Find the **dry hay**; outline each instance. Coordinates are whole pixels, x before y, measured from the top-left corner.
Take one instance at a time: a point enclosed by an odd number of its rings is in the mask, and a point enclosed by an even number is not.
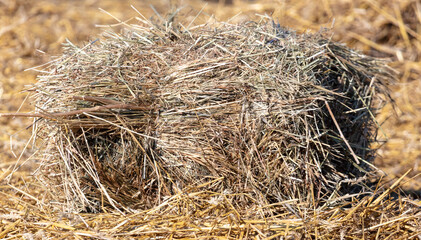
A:
[[[81,213],[76,214],[62,213],[67,210],[51,200],[52,193],[33,179],[29,168],[19,168],[10,181],[6,180],[8,164],[14,165],[14,161],[4,156],[10,152],[9,135],[2,139],[5,147],[0,163],[0,238],[11,239],[63,239],[98,238],[105,239],[200,238],[211,239],[215,238],[264,239],[367,239],[418,239],[421,235],[421,215],[420,201],[407,199],[404,195],[396,199],[383,194],[383,187],[361,199],[354,199],[346,207],[339,205],[334,207],[324,206],[314,209],[306,207],[297,200],[286,201],[262,207],[263,209],[274,208],[283,214],[272,217],[261,216],[261,208],[231,208],[237,201],[230,201],[234,194],[218,194],[192,189],[168,199],[158,207],[130,214],[102,213],[89,214]],[[332,12],[336,21],[334,39],[347,42],[347,45],[371,54],[367,45],[346,38],[353,33],[358,33],[371,40],[376,39],[380,30],[377,22],[370,17],[381,19],[384,15],[376,12],[365,4],[374,2],[390,15],[394,16],[393,3],[415,2],[418,0],[366,1],[354,1],[352,6],[334,8],[334,4],[351,3],[347,1],[321,1],[331,6],[311,10],[302,14],[295,9],[303,4],[308,9],[309,5],[321,6],[320,2],[286,1],[285,5],[274,5],[272,1],[262,1],[258,0],[246,5],[235,1],[234,8],[217,8],[210,3],[205,11],[214,14],[221,19],[225,19],[240,11],[246,13],[251,7],[267,5],[271,7],[266,12],[273,12],[273,7],[285,9],[286,15],[296,14],[288,26],[298,29],[309,29],[308,25],[303,26],[299,17],[314,20],[310,29],[319,29],[318,23],[330,22],[333,17],[325,12]],[[31,60],[32,64],[25,64],[24,68],[31,67],[44,61],[35,51],[30,55],[26,44],[20,44],[21,48],[17,47],[10,47],[18,41],[40,41],[43,46],[54,46],[44,42],[46,38],[59,42],[64,40],[66,36],[75,41],[83,36],[96,34],[90,23],[104,23],[104,19],[94,14],[99,6],[88,1],[78,4],[79,8],[71,7],[76,13],[71,12],[65,2],[48,1],[28,2],[31,12],[37,12],[36,16],[31,15],[24,24],[16,27],[10,32],[1,36],[2,40],[10,34],[11,38],[0,42],[6,44],[1,50],[13,52],[14,63],[19,64],[22,58]],[[419,136],[419,104],[417,91],[418,81],[414,81],[403,87],[409,90],[392,92],[397,101],[397,110],[403,111],[398,120],[390,121],[383,128],[391,140],[387,144],[388,149],[382,148],[381,157],[376,157],[376,165],[388,174],[388,180],[402,176],[410,167],[415,169],[402,180],[404,189],[419,189],[417,178],[407,181],[409,176],[417,175],[421,169],[417,164]],[[23,100],[13,95],[10,101],[4,101],[10,92],[23,88],[18,85],[10,88],[5,84],[2,106],[3,111],[15,112]],[[406,68],[397,68],[401,73],[411,79],[418,79],[416,71],[421,65],[404,58]],[[103,4],[110,4],[125,16],[129,16],[133,12],[129,7],[122,9],[123,4],[117,4],[113,1],[101,1],[101,7],[108,10]],[[17,71],[2,79],[17,85],[24,78],[27,84],[33,79],[17,77],[24,72]],[[69,28],[55,28],[61,24],[54,20],[69,21],[74,31],[62,33]],[[380,123],[390,117],[389,105],[381,111],[385,116],[376,117]],[[381,44],[387,49],[401,49],[404,40],[399,40],[395,45]],[[45,34],[28,38],[28,31],[41,28]],[[415,50],[419,41],[414,40],[413,48],[406,48],[407,53],[418,54]],[[12,121],[4,119],[2,130],[8,129]],[[395,197],[399,189],[394,190],[386,191]],[[24,10],[20,14],[12,15],[17,18],[28,12]],[[75,28],[74,23],[82,23],[82,28]],[[12,64],[5,62],[2,67],[8,68]],[[35,10],[51,6],[48,11]],[[0,60],[7,58],[7,54],[1,54]],[[54,21],[42,21],[41,16],[49,19]],[[280,21],[284,24],[288,24],[281,16]],[[222,10],[226,12],[225,17],[220,16]],[[41,49],[49,55],[55,53]],[[370,31],[360,31],[367,26]],[[10,110],[13,102],[17,107]],[[403,19],[406,14],[401,7]],[[56,30],[59,35],[50,34]],[[289,207],[298,208],[292,212]],[[400,27],[395,26],[392,33]],[[384,165],[383,160],[387,161],[388,166]],[[144,10],[147,6],[138,8]]]
[[[168,22],[158,24],[142,19],[138,25],[131,26],[122,34],[107,32],[101,40],[92,42],[81,49],[68,42],[64,55],[50,65],[47,73],[40,76],[34,88],[35,96],[37,136],[45,140],[40,179],[58,196],[66,196],[69,208],[81,211],[100,211],[105,205],[124,210],[152,208],[173,195],[199,188],[207,192],[233,194],[236,204],[243,207],[257,202],[261,206],[280,201],[295,199],[315,205],[324,202],[333,202],[340,194],[358,192],[362,186],[361,182],[373,169],[370,163],[375,151],[369,145],[374,141],[377,127],[374,116],[382,101],[376,101],[379,90],[383,95],[390,73],[384,62],[358,53],[319,34],[297,34],[267,20],[242,24],[210,23],[189,28],[185,25]]]
[[[68,212],[55,208],[54,205],[37,202],[36,196],[42,197],[51,193],[47,190],[39,192],[40,186],[33,184],[27,184],[32,181],[27,177],[26,182],[16,186],[22,189],[30,190],[31,196],[13,194],[13,188],[7,189],[0,194],[5,195],[0,206],[0,238],[11,239],[170,239],[329,239],[374,239],[374,235],[378,239],[419,239],[421,235],[421,202],[401,196],[394,198],[390,196],[399,192],[397,188],[406,174],[394,184],[392,188],[386,189],[380,186],[376,191],[360,199],[355,199],[348,201],[347,206],[341,205],[333,207],[325,206],[314,208],[307,208],[305,203],[295,200],[291,200],[265,206],[255,206],[251,208],[235,208],[232,194],[214,193],[203,191],[187,191],[173,196],[154,208],[127,214],[120,214],[115,211],[99,213],[80,213]],[[263,216],[266,209],[271,209],[281,214],[273,216]],[[291,212],[291,206],[296,210]],[[11,198],[9,194],[17,196]]]

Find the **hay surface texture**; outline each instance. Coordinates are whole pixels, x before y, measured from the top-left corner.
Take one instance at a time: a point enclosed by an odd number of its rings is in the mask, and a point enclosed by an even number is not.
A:
[[[239,25],[217,23],[198,26],[187,29],[174,23],[157,24],[144,21],[130,27],[122,34],[106,33],[103,38],[80,48],[67,43],[64,55],[49,66],[48,73],[40,76],[35,87],[35,103],[40,119],[37,123],[37,136],[45,140],[41,178],[59,196],[66,196],[69,207],[81,211],[100,211],[105,205],[125,210],[154,207],[172,195],[194,188],[220,193],[233,194],[239,207],[256,203],[264,205],[295,198],[315,204],[334,199],[342,194],[360,190],[354,183],[372,170],[368,164],[374,155],[369,144],[375,139],[376,125],[373,119],[376,110],[373,105],[374,95],[389,77],[384,62],[364,56],[319,35],[299,35],[284,29],[270,21],[258,23],[250,22]]]

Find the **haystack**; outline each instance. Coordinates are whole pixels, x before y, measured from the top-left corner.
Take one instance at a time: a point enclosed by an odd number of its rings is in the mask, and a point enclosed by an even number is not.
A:
[[[94,41],[81,48],[68,43],[62,56],[51,64],[45,74],[39,76],[34,95],[37,114],[37,136],[45,141],[42,151],[41,177],[57,196],[65,196],[69,207],[79,211],[98,211],[107,206],[125,210],[150,208],[158,205],[166,198],[190,189],[235,195],[239,206],[254,204],[264,205],[292,199],[318,204],[343,194],[358,191],[357,183],[372,171],[371,160],[375,152],[369,145],[374,141],[378,125],[373,118],[381,101],[376,97],[385,93],[384,85],[391,75],[383,61],[365,56],[327,38],[320,34],[300,34],[284,29],[270,20],[237,24],[218,22],[187,28],[183,25],[170,22],[159,24],[144,20],[118,34],[107,31],[99,41]]]

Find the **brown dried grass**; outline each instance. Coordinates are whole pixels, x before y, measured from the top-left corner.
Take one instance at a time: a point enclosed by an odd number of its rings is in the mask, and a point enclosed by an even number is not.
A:
[[[48,205],[42,199],[49,199],[50,191],[41,192],[42,186],[21,182],[9,187],[2,187],[2,203],[0,213],[3,225],[0,229],[0,236],[9,239],[21,238],[36,239],[88,239],[92,238],[107,239],[152,239],[159,238],[172,239],[195,238],[213,239],[217,238],[230,239],[335,239],[361,239],[365,238],[390,239],[418,239],[420,232],[420,203],[400,195],[398,189],[405,174],[390,188],[379,187],[371,194],[361,198],[352,198],[347,204],[333,207],[326,205],[315,208],[307,208],[306,204],[294,199],[264,206],[255,206],[251,208],[239,208],[235,206],[235,194],[215,193],[200,189],[192,189],[186,192],[174,195],[154,208],[127,214],[122,214],[114,211],[99,213],[83,213],[67,212],[59,205],[53,203]],[[268,208],[280,213],[272,216],[263,217]],[[16,194],[16,189],[23,189],[27,192],[20,191]],[[213,184],[221,179],[208,183]],[[27,182],[32,181],[26,177]]]
[[[151,208],[158,205],[166,198],[216,179],[224,180],[211,185],[206,190],[218,193],[228,192],[239,194],[236,203],[240,208],[253,204],[264,205],[292,199],[311,202],[317,205],[321,202],[335,202],[337,197],[356,190],[353,184],[370,174],[373,151],[370,147],[377,129],[374,117],[377,110],[373,102],[377,91],[385,95],[385,85],[392,75],[383,61],[362,55],[319,35],[297,35],[267,20],[259,23],[232,24],[219,22],[185,28],[188,23],[163,22],[157,23],[139,18],[139,24],[134,24],[123,34],[108,32],[103,39],[80,48],[69,43],[64,55],[52,63],[34,87],[36,114],[45,120],[37,121],[36,134],[44,140],[42,172],[59,174],[57,195],[66,195],[70,209],[98,211],[105,205],[121,209]]]
[[[417,18],[404,16],[416,16],[419,1],[411,0],[389,1],[334,1],[326,0],[321,3],[304,1],[280,1],[278,5],[270,1],[260,1],[251,4],[235,1],[233,6],[227,7],[210,4],[205,8],[205,12],[214,13],[220,19],[227,19],[234,13],[243,12],[237,19],[249,19],[254,17],[253,13],[272,13],[284,25],[299,29],[311,29],[318,30],[320,26],[331,26],[332,18],[335,18],[334,39],[342,41],[369,54],[394,57],[393,66],[400,71],[400,81],[391,93],[397,104],[397,116],[391,114],[391,106],[386,106],[379,117],[379,122],[389,119],[383,128],[390,139],[380,151],[382,156],[375,159],[375,164],[388,174],[387,180],[401,175],[411,168],[415,170],[403,177],[393,189],[379,187],[373,195],[353,200],[345,208],[324,206],[317,209],[300,208],[295,202],[282,203],[285,214],[273,218],[274,224],[262,221],[255,210],[235,209],[210,201],[209,205],[194,203],[187,198],[176,201],[173,206],[191,206],[189,213],[182,207],[173,212],[177,217],[166,220],[166,214],[153,211],[122,215],[114,213],[88,214],[66,213],[64,208],[50,200],[53,194],[33,180],[29,163],[20,167],[11,178],[6,178],[17,161],[8,157],[9,134],[27,125],[19,119],[10,121],[3,118],[1,145],[3,150],[0,162],[0,236],[8,239],[21,238],[35,239],[52,238],[150,238],[156,236],[170,238],[194,237],[211,238],[256,238],[275,237],[294,238],[359,239],[363,238],[394,239],[416,239],[420,237],[420,202],[401,195],[400,187],[407,189],[419,189],[420,170],[419,157],[420,142],[419,121],[419,75],[421,67],[418,57],[410,58],[419,52],[420,40],[410,37],[411,48],[404,47],[404,33],[399,26],[403,24],[419,34]],[[80,4],[77,11],[69,11],[69,3],[43,1],[34,5],[30,1],[5,1],[0,2],[1,21],[9,21],[5,25],[9,30],[0,36],[1,90],[1,111],[16,111],[23,99],[15,90],[35,78],[33,73],[19,71],[43,62],[30,46],[55,54],[65,35],[73,40],[97,32],[90,27],[91,23],[102,23],[107,20],[96,13],[97,2],[89,1]],[[216,211],[219,216],[206,218],[206,214],[194,215],[197,206],[211,209],[200,212]],[[115,5],[113,1],[101,1],[101,7],[110,10],[124,5]],[[113,14],[129,13],[133,10],[118,8]],[[289,205],[297,206],[299,215],[289,212]],[[241,216],[243,222],[237,221],[233,214],[223,215],[230,211]],[[377,38],[379,32],[388,39],[395,40],[384,42]],[[13,3],[12,16],[8,15],[8,2]],[[275,222],[282,226],[271,232],[268,226],[275,226]],[[23,24],[10,26],[26,15]],[[43,19],[51,18],[60,19],[61,24]],[[26,137],[19,136],[18,140],[24,146]],[[212,231],[200,231],[206,226],[213,226]],[[400,12],[403,17],[399,20],[396,10]],[[375,205],[367,204],[379,198]],[[80,21],[81,16],[90,20]]]

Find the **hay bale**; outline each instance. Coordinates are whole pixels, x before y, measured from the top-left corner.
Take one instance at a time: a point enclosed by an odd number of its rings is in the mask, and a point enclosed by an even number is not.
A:
[[[360,54],[340,44],[332,42],[321,34],[296,34],[270,22],[238,24],[220,23],[197,26],[188,30],[173,23],[164,26],[145,21],[119,34],[107,32],[100,41],[95,41],[82,48],[67,44],[63,56],[51,64],[49,72],[39,77],[35,87],[35,106],[41,118],[37,123],[37,135],[45,140],[42,172],[58,195],[66,196],[69,205],[77,210],[99,211],[103,205],[127,210],[156,206],[164,198],[187,189],[200,188],[208,191],[238,193],[238,205],[243,206],[253,203],[265,204],[295,198],[316,204],[344,191],[351,191],[352,181],[372,171],[369,163],[374,154],[369,144],[375,140],[376,125],[372,115],[377,111],[373,103],[376,91],[385,92],[384,83],[390,76],[384,62]]]

